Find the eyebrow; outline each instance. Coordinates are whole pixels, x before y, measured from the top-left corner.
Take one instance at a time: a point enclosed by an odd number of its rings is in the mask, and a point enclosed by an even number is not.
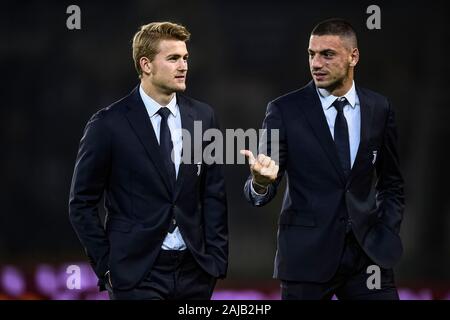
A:
[[[335,50],[328,48],[320,51],[319,52],[320,54],[331,53],[329,52],[333,53],[336,53],[336,50]],[[310,49],[308,49],[308,53],[317,53],[314,50]]]
[[[186,54],[183,56],[182,56],[178,54],[170,54],[166,57],[169,58],[177,58],[184,57],[188,57],[188,54]]]

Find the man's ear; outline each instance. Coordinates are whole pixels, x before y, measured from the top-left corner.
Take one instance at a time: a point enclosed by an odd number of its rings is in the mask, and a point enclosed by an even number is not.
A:
[[[350,65],[351,67],[355,67],[359,60],[359,52],[358,48],[353,48],[350,57]]]
[[[139,62],[141,69],[144,72],[142,73],[150,74],[152,70],[152,68],[151,61],[146,57],[141,57],[139,60]]]

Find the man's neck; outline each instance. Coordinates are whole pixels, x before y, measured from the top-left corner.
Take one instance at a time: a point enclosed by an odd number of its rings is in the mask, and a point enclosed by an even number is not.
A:
[[[347,78],[341,85],[335,88],[331,88],[333,89],[329,90],[330,94],[334,96],[339,97],[343,96],[349,92],[352,87],[353,83],[353,78]]]
[[[158,90],[153,86],[143,81],[141,81],[141,86],[146,94],[149,96],[159,104],[162,106],[164,106],[168,105],[173,98],[175,93],[173,92],[169,94],[162,92]]]
[[[325,88],[330,94],[334,96],[341,97],[345,95],[352,88],[354,77],[354,69],[350,68],[346,76],[342,81],[342,82],[338,83],[335,87]]]

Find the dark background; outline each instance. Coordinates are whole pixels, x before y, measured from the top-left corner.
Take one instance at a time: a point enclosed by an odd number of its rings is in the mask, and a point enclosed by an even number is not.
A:
[[[68,219],[68,193],[78,145],[85,123],[94,112],[129,93],[138,82],[131,55],[131,40],[140,25],[154,21],[171,21],[184,24],[192,34],[188,47],[190,54],[187,94],[212,105],[220,118],[222,128],[260,128],[267,102],[310,81],[307,51],[309,34],[316,23],[328,17],[348,18],[358,32],[361,57],[356,70],[355,83],[388,96],[396,109],[399,132],[399,149],[406,186],[407,205],[402,229],[405,251],[397,270],[397,280],[401,286],[450,289],[450,208],[448,151],[450,138],[448,96],[449,22],[443,2],[323,1],[147,1],[106,2],[60,1],[2,2],[0,16],[0,93],[1,99],[0,120],[1,144],[0,167],[0,265],[12,264],[27,269],[41,263],[58,263],[70,260],[84,261],[85,256]],[[226,169],[231,243],[229,276],[222,286],[242,284],[256,286],[271,279],[276,242],[276,224],[281,202],[281,193],[269,206],[255,210],[243,199],[242,188],[248,173],[247,165],[228,165]],[[66,8],[72,3],[81,7],[81,30],[66,29]],[[366,7],[375,3],[381,7],[381,30],[368,30]]]

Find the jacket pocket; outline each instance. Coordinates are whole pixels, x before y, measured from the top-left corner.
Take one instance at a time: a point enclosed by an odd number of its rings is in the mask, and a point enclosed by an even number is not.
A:
[[[279,220],[279,224],[282,225],[305,226],[310,227],[315,227],[316,225],[316,218],[314,213],[300,213],[293,211],[286,211],[281,213]]]

